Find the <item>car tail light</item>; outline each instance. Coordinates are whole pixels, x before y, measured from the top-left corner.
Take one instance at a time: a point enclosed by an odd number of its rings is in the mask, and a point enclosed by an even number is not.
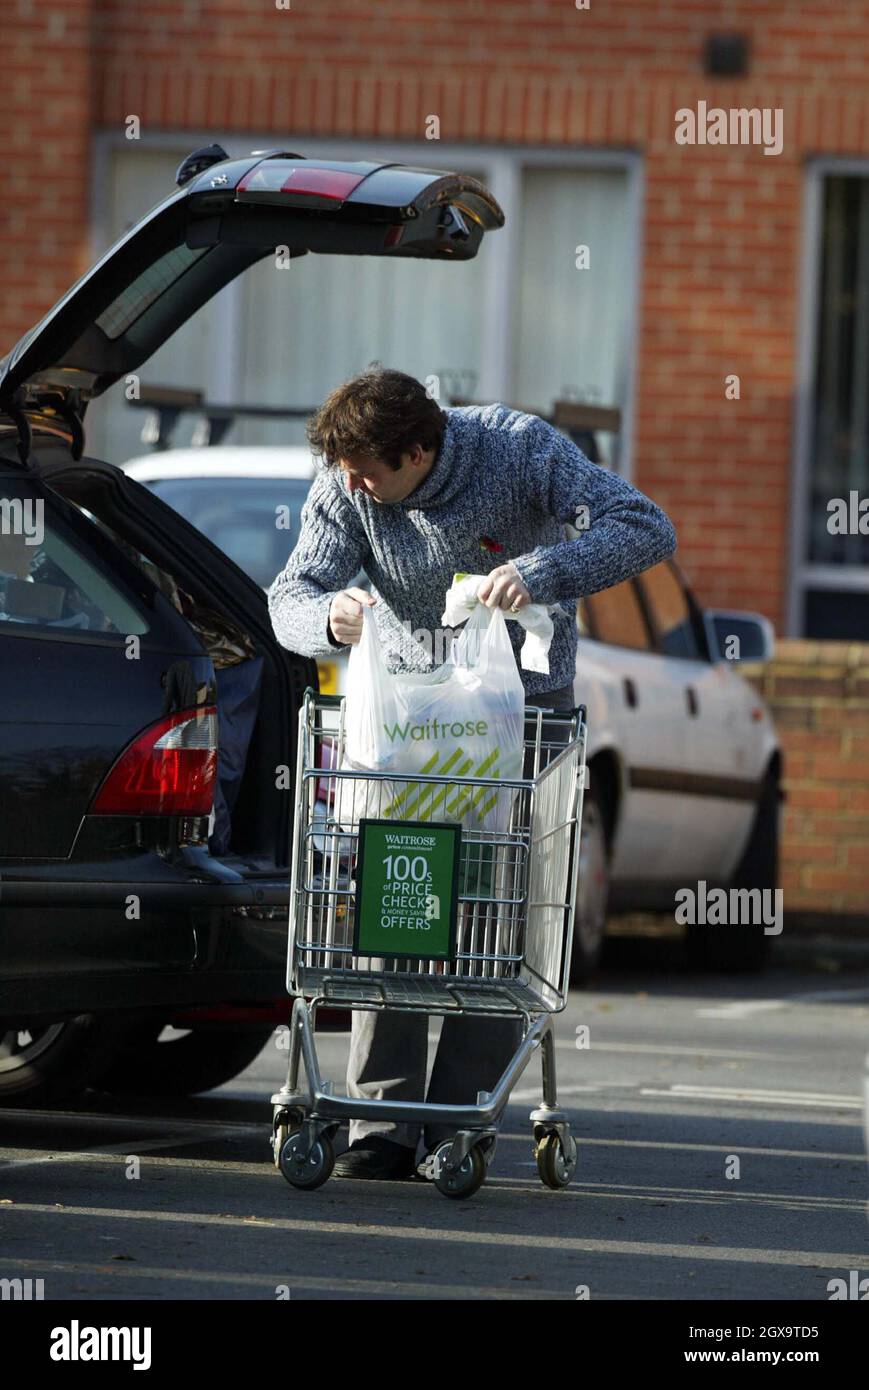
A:
[[[212,706],[193,711],[184,711],[166,717],[150,726],[124,750],[108,773],[93,802],[90,813],[109,815],[206,815],[211,811],[217,768],[218,726],[216,708]]]
[[[305,162],[299,165],[274,159],[265,161],[248,172],[240,181],[235,194],[242,201],[268,200],[286,195],[309,199],[324,200],[328,203],[346,199],[363,180],[365,174],[345,170],[310,166]]]

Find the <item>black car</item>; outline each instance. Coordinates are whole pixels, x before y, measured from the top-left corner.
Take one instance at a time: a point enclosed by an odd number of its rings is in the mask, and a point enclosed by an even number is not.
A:
[[[317,686],[316,664],[277,646],[262,589],[171,507],[112,465],[86,456],[87,403],[140,367],[169,336],[230,280],[283,245],[296,257],[310,252],[452,259],[473,258],[485,231],[503,225],[503,214],[486,190],[470,177],[395,165],[311,160],[277,150],[234,160],[214,146],[190,156],[178,171],[178,188],[127,233],[0,363],[0,1100],[44,1100],[96,1080],[109,1089],[184,1093],[220,1084],[250,1061],[285,1010],[285,955],[297,709],[306,685]],[[157,1042],[170,1023],[185,1035]]]

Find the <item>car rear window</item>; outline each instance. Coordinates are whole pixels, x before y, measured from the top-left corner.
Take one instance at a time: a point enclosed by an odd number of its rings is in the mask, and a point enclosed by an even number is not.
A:
[[[156,480],[147,484],[157,495],[199,530],[263,588],[267,588],[284,566],[299,537],[301,511],[311,485],[309,479],[300,479],[211,476]]]
[[[96,564],[67,529],[50,515],[43,499],[24,481],[0,479],[0,626],[34,628],[142,636],[150,630],[146,619],[113,582],[107,571]]]
[[[95,320],[96,324],[111,341],[122,336],[135,321],[163,295],[178,283],[181,278],[210,248],[192,249],[185,246],[179,246],[169,251],[144,270]]]

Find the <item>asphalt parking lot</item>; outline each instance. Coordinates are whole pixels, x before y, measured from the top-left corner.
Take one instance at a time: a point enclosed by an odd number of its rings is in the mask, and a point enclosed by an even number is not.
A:
[[[869,1275],[869,1245],[861,1093],[869,1035],[869,967],[861,956],[833,965],[821,947],[810,947],[756,979],[696,977],[649,963],[649,943],[624,944],[594,990],[573,994],[558,1024],[559,1087],[579,1144],[580,1158],[573,1185],[561,1193],[542,1187],[532,1155],[526,1116],[539,1096],[539,1074],[533,1061],[514,1094],[484,1189],[468,1201],[450,1201],[425,1182],[375,1183],[333,1179],[316,1192],[293,1191],[273,1167],[268,1142],[271,1092],[281,1080],[285,1053],[271,1043],[241,1078],[211,1094],[181,1103],[120,1103],[94,1092],[62,1112],[0,1111],[0,1277],[43,1280],[44,1299],[249,1300],[327,1298],[828,1300],[830,1279]],[[342,1080],[347,1035],[330,1035],[320,1041],[323,1072]],[[577,1030],[585,1028],[589,1046],[577,1047]]]

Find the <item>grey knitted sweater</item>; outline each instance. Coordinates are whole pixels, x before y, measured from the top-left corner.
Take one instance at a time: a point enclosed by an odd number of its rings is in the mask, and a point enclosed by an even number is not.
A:
[[[321,658],[337,651],[326,628],[332,598],[364,569],[377,599],[373,611],[386,664],[391,671],[428,671],[443,661],[452,630],[440,627],[445,595],[455,572],[485,573],[512,559],[535,603],[556,604],[549,676],[521,670],[527,696],[572,684],[576,668],[576,599],[616,584],[672,554],[676,535],[665,513],[622,478],[589,461],[571,441],[540,418],[497,405],[449,409],[443,442],[431,471],[408,497],[397,503],[379,503],[362,489],[349,493],[341,468],[320,466],[303,510],[298,543],[268,592],[272,623],[280,644],[302,655]],[[510,620],[506,625],[517,657],[526,632]],[[578,524],[579,538],[565,539],[564,523]]]

